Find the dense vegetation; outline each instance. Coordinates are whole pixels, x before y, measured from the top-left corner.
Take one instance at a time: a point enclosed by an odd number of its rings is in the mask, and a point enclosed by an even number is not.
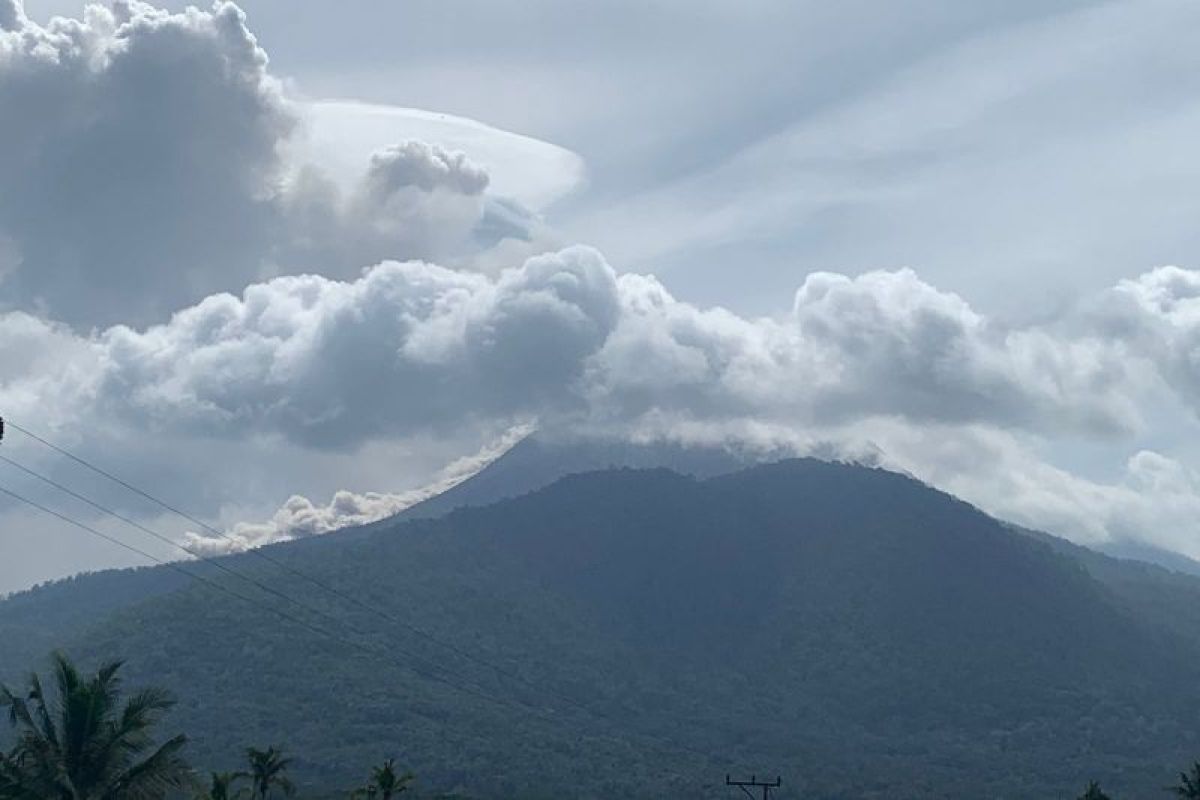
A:
[[[121,705],[120,661],[102,665],[93,679],[85,677],[64,655],[53,654],[53,682],[48,690],[35,672],[23,693],[0,686],[0,709],[7,710],[10,723],[16,731],[16,742],[8,752],[0,752],[0,800],[170,800],[187,797],[193,800],[262,800],[298,794],[288,774],[293,761],[276,748],[246,748],[247,769],[235,772],[210,772],[207,781],[190,768],[182,756],[188,738],[180,733],[156,745],[153,730],[160,714],[174,704],[168,693],[156,688],[142,689]],[[415,774],[398,771],[392,758],[372,769],[367,782],[347,792],[349,797],[391,800],[414,789]],[[1181,798],[1200,799],[1200,761],[1167,790]],[[1113,800],[1096,781],[1090,781],[1077,800]],[[438,794],[438,800],[453,800],[457,795]]]
[[[1194,708],[1200,697],[1200,580],[1113,559],[1016,531],[943,494],[891,472],[810,461],[789,461],[701,481],[660,470],[615,470],[571,477],[529,495],[481,508],[272,548],[272,556],[452,645],[452,650],[246,555],[226,563],[341,620],[341,636],[372,651],[337,644],[269,613],[277,600],[261,593],[252,607],[206,586],[162,578],[157,570],[82,578],[0,603],[0,640],[46,648],[48,632],[90,664],[132,653],[130,679],[168,688],[180,699],[165,723],[189,733],[189,758],[211,770],[239,770],[246,742],[277,742],[296,758],[288,773],[309,796],[356,784],[364,766],[394,756],[430,785],[483,797],[721,796],[726,771],[784,774],[790,797],[1075,797],[1093,779],[1113,798],[1158,796],[1200,748]],[[405,668],[418,660],[451,672],[494,702]],[[85,614],[113,582],[138,582],[145,593]],[[0,653],[0,673],[11,678],[39,655],[19,645]],[[462,656],[479,654],[502,671]]]
[[[281,795],[292,797],[297,791],[288,774],[292,761],[276,748],[247,748],[245,771],[210,773],[207,783],[190,768],[182,755],[188,738],[180,733],[159,744],[154,742],[154,728],[162,714],[175,703],[168,693],[155,687],[139,690],[122,704],[121,662],[109,662],[100,667],[94,677],[87,677],[66,657],[56,652],[52,658],[52,680],[47,684],[34,672],[23,692],[0,686],[0,709],[6,712],[15,734],[15,744],[6,752],[0,750],[0,800],[162,800],[187,796],[199,800],[266,800]],[[389,800],[411,789],[414,775],[398,773],[392,759],[373,769],[367,782],[349,792],[350,798],[361,796]]]

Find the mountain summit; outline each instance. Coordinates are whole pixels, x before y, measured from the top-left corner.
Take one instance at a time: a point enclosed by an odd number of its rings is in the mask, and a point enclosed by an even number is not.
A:
[[[1200,580],[1038,540],[910,478],[879,469],[799,459],[694,477],[663,469],[610,469],[573,475],[501,502],[271,548],[272,558],[354,596],[363,606],[350,604],[247,554],[222,562],[342,622],[337,634],[385,655],[335,645],[270,613],[278,598],[257,595],[253,605],[157,570],[102,574],[40,589],[0,603],[3,641],[47,644],[41,622],[52,619],[75,657],[131,656],[130,676],[165,684],[182,698],[177,715],[206,764],[233,763],[246,742],[276,742],[306,756],[298,771],[313,788],[345,785],[349,766],[393,751],[432,785],[454,786],[478,796],[705,796],[730,768],[780,772],[803,797],[1058,797],[1093,776],[1115,791],[1165,784],[1200,748],[1192,722],[1200,659]],[[0,654],[5,676],[29,667],[29,646]]]

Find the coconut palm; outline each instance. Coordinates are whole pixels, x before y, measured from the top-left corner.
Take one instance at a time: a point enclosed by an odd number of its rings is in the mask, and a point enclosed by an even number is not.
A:
[[[1200,762],[1195,762],[1189,772],[1180,773],[1180,783],[1176,786],[1168,788],[1170,791],[1179,797],[1191,800],[1200,800]]]
[[[396,795],[408,791],[409,785],[415,777],[410,771],[400,774],[396,771],[394,759],[389,759],[381,765],[373,768],[370,782],[365,786],[355,791],[353,796],[358,797],[366,796],[372,798],[378,797],[382,800],[391,800]]]
[[[25,786],[25,782],[22,777],[17,754],[0,752],[0,800],[23,800],[33,797],[33,791]]]
[[[287,796],[294,794],[294,786],[285,774],[292,762],[290,758],[284,758],[282,751],[270,746],[267,750],[259,750],[255,748],[248,748],[246,752],[250,768],[247,774],[251,782],[253,796],[261,800],[266,800],[276,787]]]
[[[236,800],[245,796],[248,790],[244,787],[235,789],[235,784],[240,780],[248,776],[244,773],[214,772],[210,774],[210,785],[208,790],[198,796],[196,800]]]
[[[31,675],[26,691],[20,695],[0,685],[0,707],[7,707],[9,719],[16,732],[16,747],[0,761],[0,785],[8,798],[38,798],[42,800],[155,800],[187,784],[189,772],[180,755],[187,738],[177,735],[155,748],[151,731],[163,713],[173,705],[171,697],[161,689],[150,688],[137,692],[121,705],[120,660],[104,664],[93,677],[85,678],[63,654],[52,655],[53,688],[47,693],[38,675]]]

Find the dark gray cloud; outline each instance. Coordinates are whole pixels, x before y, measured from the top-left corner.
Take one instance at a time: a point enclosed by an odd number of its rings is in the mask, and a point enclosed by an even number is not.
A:
[[[0,107],[21,111],[0,116],[0,233],[19,257],[19,267],[4,274],[4,296],[8,304],[42,309],[51,316],[87,325],[155,319],[168,310],[245,281],[257,268],[255,256],[268,248],[274,222],[271,203],[279,177],[277,146],[295,122],[266,73],[267,61],[235,5],[220,3],[209,13],[164,14],[140,3],[116,3],[111,11],[91,6],[84,21],[57,20],[43,28],[18,19],[0,38]]]
[[[5,0],[0,20],[0,108],[21,110],[0,117],[0,285],[6,307],[33,310],[80,327],[162,322],[174,310],[271,275],[311,271],[347,277],[384,258],[440,258],[462,263],[481,246],[472,231],[483,220],[488,174],[462,154],[420,141],[401,141],[366,158],[360,180],[346,193],[315,167],[287,163],[283,153],[300,121],[298,108],[285,99],[239,7],[220,1],[208,12],[191,9],[173,15],[136,1],[89,7],[82,20],[55,19],[42,26],[29,21],[11,0]]]
[[[409,141],[378,152],[371,157],[363,188],[366,200],[371,205],[384,205],[399,192],[409,188],[430,192],[443,187],[464,195],[479,195],[488,187],[488,174],[473,164],[461,153],[450,153],[423,142]]]
[[[19,4],[18,0],[0,0],[0,30],[5,31],[14,31],[20,26],[24,24],[24,18],[23,7]]]

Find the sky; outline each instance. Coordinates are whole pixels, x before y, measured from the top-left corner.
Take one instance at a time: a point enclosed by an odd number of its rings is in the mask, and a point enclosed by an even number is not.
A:
[[[280,0],[204,5],[0,0],[0,414],[118,473],[251,546],[378,517],[463,478],[530,430],[583,430],[605,436],[830,455],[902,469],[1006,519],[1094,545],[1130,542],[1200,557],[1200,263],[1196,220],[1200,215],[1200,52],[1189,42],[1200,8],[1187,0],[988,2],[551,1],[297,4]],[[10,500],[0,502],[0,593],[86,569],[137,563],[138,558]],[[199,552],[226,548],[12,432],[1,453],[114,507]],[[0,461],[0,485],[107,529],[102,517]],[[160,558],[180,554],[162,543],[137,541]]]

